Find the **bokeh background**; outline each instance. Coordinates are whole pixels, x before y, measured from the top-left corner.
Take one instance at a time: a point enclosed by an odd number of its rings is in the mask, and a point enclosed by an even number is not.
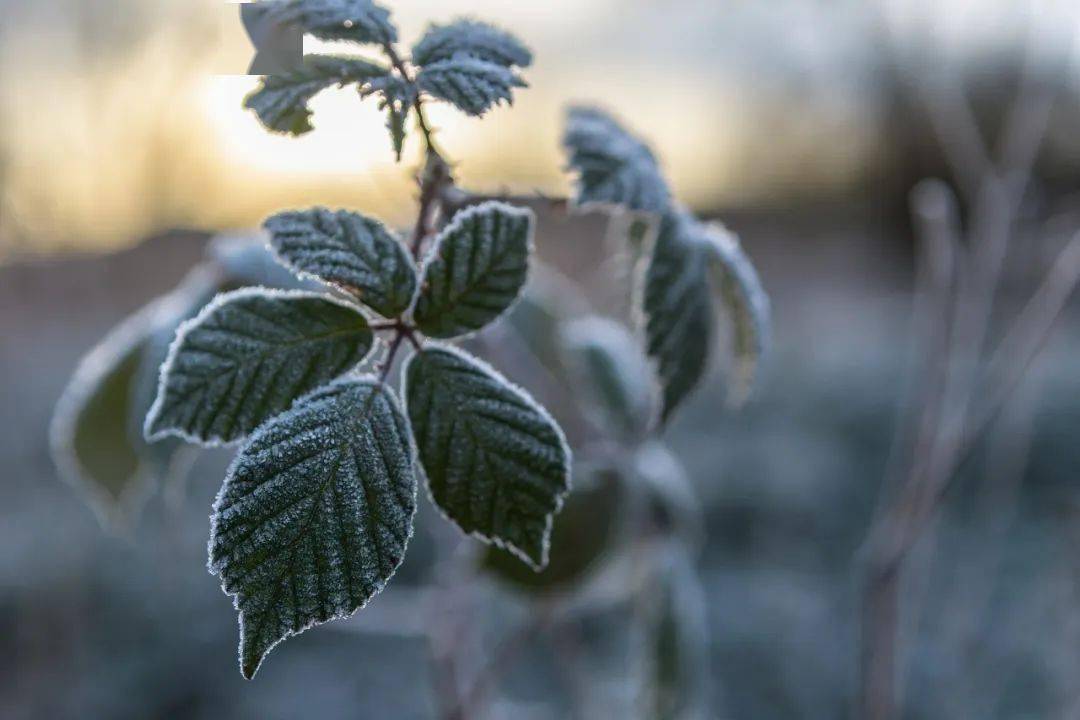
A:
[[[681,201],[738,231],[772,298],[775,324],[771,356],[755,399],[737,414],[725,408],[721,375],[713,376],[664,435],[685,468],[703,514],[703,542],[690,570],[706,625],[700,680],[705,718],[834,718],[850,716],[858,665],[859,552],[886,474],[908,369],[916,238],[908,210],[910,191],[925,176],[959,184],[926,106],[926,91],[943,78],[966,99],[987,141],[1000,137],[1022,77],[1058,89],[1005,273],[1000,315],[1009,318],[1030,294],[1032,278],[1080,223],[1080,10],[1071,2],[1015,0],[737,1],[657,0],[403,0],[389,3],[407,41],[430,21],[472,15],[512,29],[536,51],[528,90],[481,122],[438,109],[431,114],[463,184],[478,190],[565,195],[569,187],[558,145],[563,110],[583,99],[609,107],[654,145]],[[381,598],[353,621],[307,633],[275,651],[252,684],[235,671],[235,611],[204,568],[207,516],[227,455],[201,455],[185,484],[155,495],[126,537],[106,532],[49,459],[47,425],[54,405],[80,357],[124,316],[177,283],[216,232],[248,229],[279,208],[317,203],[353,207],[405,225],[413,208],[417,141],[395,165],[378,111],[347,91],[323,93],[314,103],[316,131],[298,140],[271,136],[240,105],[257,80],[242,75],[251,54],[234,9],[214,0],[0,0],[0,717],[293,717],[436,717],[426,639],[415,631],[415,597],[430,581],[433,546],[450,541],[436,518],[423,518],[397,597]],[[932,552],[925,551],[921,611],[905,628],[904,718],[1068,718],[1080,711],[1080,505],[1075,473],[1080,461],[1080,316],[1067,312],[1017,395],[1019,414],[978,453],[946,501]],[[513,671],[491,717],[573,717],[574,703],[555,702],[559,661],[538,651]],[[539,251],[571,279],[595,279],[603,261],[603,226],[545,217]],[[632,696],[615,670],[587,691],[616,698]],[[618,623],[594,633],[619,637]],[[513,617],[513,598],[498,606]]]

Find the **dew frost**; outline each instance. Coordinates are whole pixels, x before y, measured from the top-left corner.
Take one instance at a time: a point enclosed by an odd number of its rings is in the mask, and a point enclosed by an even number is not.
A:
[[[545,411],[526,394],[486,364],[457,349],[446,346],[430,346],[411,358],[404,371],[406,406],[433,502],[462,530],[507,549],[537,569],[546,566],[552,518],[569,490],[570,452],[560,428]]]

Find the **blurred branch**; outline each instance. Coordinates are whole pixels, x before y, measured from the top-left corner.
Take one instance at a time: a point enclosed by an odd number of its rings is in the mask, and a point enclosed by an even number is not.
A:
[[[1080,276],[1080,233],[1066,248],[989,363],[982,363],[1004,266],[1020,210],[1059,89],[1036,80],[1030,41],[1023,76],[1006,121],[998,166],[986,157],[985,145],[962,89],[943,83],[918,87],[946,156],[973,205],[966,243],[961,247],[954,222],[951,196],[937,185],[920,185],[913,195],[913,216],[924,242],[919,294],[917,330],[925,334],[921,342],[931,351],[914,386],[920,411],[909,418],[915,429],[900,428],[893,448],[896,458],[911,444],[910,471],[898,481],[887,476],[883,506],[867,536],[862,606],[859,718],[889,720],[900,715],[899,668],[901,593],[906,561],[914,545],[928,536],[937,511],[958,468],[1012,394],[1045,343]],[[943,271],[946,246],[956,268],[949,279]],[[890,463],[890,473],[898,473],[899,459]],[[940,281],[949,283],[943,293]]]

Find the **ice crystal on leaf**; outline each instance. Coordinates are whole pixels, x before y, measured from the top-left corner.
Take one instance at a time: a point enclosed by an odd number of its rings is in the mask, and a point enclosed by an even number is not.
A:
[[[560,428],[549,415],[526,394],[487,365],[461,351],[447,347],[428,347],[409,360],[404,372],[406,407],[433,501],[462,530],[506,548],[537,569],[546,566],[552,521],[569,489],[570,452]]]
[[[745,401],[752,390],[763,358],[767,354],[771,312],[770,303],[756,270],[742,248],[737,237],[722,226],[711,225],[703,235],[709,266],[714,282],[714,288],[730,319],[732,336],[730,346],[733,364],[729,386],[729,401],[737,405]]]
[[[307,55],[303,60],[302,66],[292,72],[264,77],[259,87],[245,98],[245,107],[255,112],[265,127],[276,132],[299,135],[312,131],[310,101],[315,95],[333,86],[343,87],[353,83],[361,83],[385,76],[388,69],[362,58],[325,55]]]
[[[412,60],[416,65],[424,66],[462,55],[501,65],[508,68],[515,66],[528,67],[532,62],[532,53],[512,34],[486,23],[470,20],[459,20],[446,25],[432,25],[420,41],[412,49]]]
[[[395,42],[397,38],[397,31],[390,19],[390,11],[369,0],[262,0],[277,21],[284,23],[297,23],[304,32],[325,40],[345,40],[363,43],[381,44]]]
[[[152,439],[171,434],[206,443],[230,442],[242,438],[268,419],[288,408],[296,398],[358,365],[370,351],[374,336],[365,318],[355,308],[318,294],[248,289],[224,294],[179,330],[162,370],[160,390],[146,421],[147,436]]]
[[[608,115],[598,109],[586,107],[574,107],[569,112],[563,139],[563,144],[569,156],[569,167],[577,174],[576,199],[579,205],[594,204],[623,207],[632,210],[660,213],[666,210],[670,202],[670,194],[655,157],[647,145],[626,131]]]
[[[213,511],[209,568],[221,577],[224,591],[234,596],[240,615],[240,662],[243,676],[252,678],[266,654],[279,642],[314,625],[352,614],[383,588],[403,559],[416,507],[415,453],[404,417],[391,391],[373,378],[344,378],[299,400],[293,408],[259,429],[240,452],[229,471]]]
[[[274,215],[264,223],[271,236],[271,245],[283,262],[298,272],[334,285],[385,317],[394,317],[402,313],[412,302],[417,282],[415,266],[407,251],[398,238],[377,220],[344,210],[332,211],[321,207],[305,211],[290,211]]]
[[[448,102],[469,115],[481,116],[501,102],[513,103],[513,88],[528,86],[513,70],[501,64],[461,54],[423,66],[417,78],[419,88],[434,97]]]
[[[442,338],[457,337],[480,329],[508,310],[518,297],[527,278],[535,219],[531,210],[518,208],[499,202],[487,202],[460,211],[437,238],[428,263],[424,266],[422,287],[414,313],[417,326],[428,336]]]
[[[714,342],[716,317],[711,298],[705,247],[695,233],[696,220],[686,214],[673,211],[664,216],[646,274],[643,298],[647,352],[655,362],[662,389],[661,419],[666,422],[680,403],[697,386],[706,369],[710,350]]]

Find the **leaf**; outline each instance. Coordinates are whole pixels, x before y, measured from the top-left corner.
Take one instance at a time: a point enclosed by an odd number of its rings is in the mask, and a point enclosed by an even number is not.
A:
[[[358,365],[372,348],[373,334],[365,318],[352,307],[318,294],[251,288],[220,295],[195,318],[180,327],[163,368],[157,399],[146,420],[146,435],[151,439],[172,435],[207,444],[226,443],[240,439],[268,419],[286,410],[296,398]]]
[[[562,593],[596,572],[613,552],[613,546],[617,538],[625,502],[624,480],[614,467],[601,466],[587,469],[584,474],[585,482],[579,485],[577,478],[583,476],[575,470],[575,490],[568,495],[564,506],[554,520],[551,537],[550,563],[540,572],[531,571],[508,552],[493,546],[484,553],[482,567],[498,579],[523,592],[543,593]]]
[[[242,675],[252,678],[267,653],[282,640],[317,624],[351,615],[384,587],[403,559],[416,507],[415,455],[405,420],[392,393],[373,378],[346,378],[328,385],[299,400],[292,409],[269,422],[253,435],[232,464],[213,508],[209,569],[221,577],[223,590],[233,596],[240,615],[240,659]]]
[[[459,54],[453,57],[426,65],[421,70],[417,78],[420,89],[439,99],[449,102],[467,114],[479,117],[495,106],[505,102],[512,104],[512,90],[516,87],[527,87],[526,83],[512,70],[500,64]]]
[[[702,503],[695,492],[683,466],[675,455],[659,441],[650,441],[642,444],[632,456],[633,480],[641,491],[651,526],[660,535],[678,537],[686,548],[697,548],[705,537]]]
[[[704,594],[693,567],[693,560],[684,548],[672,545],[659,554],[660,567],[655,570],[649,584],[654,590],[648,601],[650,621],[646,639],[646,696],[643,703],[648,709],[647,716],[659,720],[703,720],[711,716],[708,707],[709,675],[707,611]]]
[[[482,362],[454,348],[429,346],[409,359],[404,372],[406,406],[433,501],[460,529],[508,550],[538,570],[547,565],[549,540],[554,514],[558,512],[569,489],[570,452],[562,432],[554,420],[525,393]]]
[[[309,55],[304,57],[301,68],[286,74],[265,76],[257,89],[245,98],[244,107],[253,110],[267,128],[276,132],[298,135],[310,132],[313,128],[310,122],[311,110],[308,103],[318,93],[334,85],[341,87],[354,82],[362,82],[386,75],[388,71],[384,67],[361,58],[323,55]]]
[[[706,228],[704,235],[710,272],[714,282],[714,288],[731,319],[732,327],[731,351],[733,358],[732,376],[729,382],[729,399],[736,406],[743,404],[753,389],[759,367],[767,351],[771,320],[770,302],[754,266],[743,250],[736,236],[722,226],[713,225]]]
[[[417,281],[415,266],[404,245],[378,220],[343,210],[333,211],[318,207],[307,211],[289,211],[272,216],[263,225],[271,234],[271,245],[283,263],[302,275],[322,280],[354,296],[361,302],[385,317],[396,317],[409,307],[415,294]]]
[[[430,337],[447,338],[460,336],[480,329],[508,310],[518,297],[527,278],[535,217],[532,211],[498,202],[486,202],[460,211],[439,235],[423,272],[423,282],[414,312],[415,321],[420,330]]]
[[[140,454],[136,439],[129,433],[128,417],[142,353],[151,329],[155,308],[152,304],[124,321],[83,358],[57,405],[50,428],[50,443],[53,457],[63,477],[84,494],[104,527],[118,530],[126,526],[145,495],[147,469]]]
[[[173,438],[149,444],[142,438],[142,423],[157,384],[158,338],[166,327],[171,334],[186,312],[196,312],[215,286],[213,274],[200,267],[175,291],[156,300],[122,322],[82,359],[58,403],[50,427],[51,454],[64,480],[82,492],[104,528],[117,532],[128,531],[151,485],[172,475],[180,445]]]
[[[361,97],[367,97],[373,94],[380,95],[379,108],[387,112],[387,127],[390,132],[396,159],[400,163],[406,134],[406,122],[417,97],[418,90],[414,84],[408,82],[396,75],[387,75],[368,84],[361,89]]]
[[[714,336],[715,312],[712,304],[704,246],[696,235],[698,222],[684,212],[672,211],[664,216],[646,273],[643,297],[647,354],[654,360],[662,389],[661,422],[667,422],[676,408],[699,383],[706,369]]]
[[[613,320],[597,317],[586,317],[568,324],[563,332],[564,347],[568,355],[568,364],[584,380],[585,398],[589,400],[603,427],[621,440],[633,442],[641,439],[647,430],[651,417],[651,394],[653,383],[651,370],[635,339],[625,327]]]
[[[345,40],[363,43],[383,44],[397,42],[397,31],[390,19],[390,12],[370,0],[263,0],[276,20],[282,23],[295,22],[307,33],[324,40]]]
[[[421,67],[462,55],[498,64],[508,68],[513,66],[528,67],[532,62],[532,53],[513,35],[489,24],[470,20],[459,20],[446,25],[432,25],[412,50],[412,62]]]
[[[586,107],[574,107],[569,112],[562,142],[569,156],[569,168],[577,173],[576,200],[579,205],[617,206],[631,210],[659,213],[666,211],[671,201],[670,193],[654,155],[646,144],[630,134],[608,115],[599,109]]]

